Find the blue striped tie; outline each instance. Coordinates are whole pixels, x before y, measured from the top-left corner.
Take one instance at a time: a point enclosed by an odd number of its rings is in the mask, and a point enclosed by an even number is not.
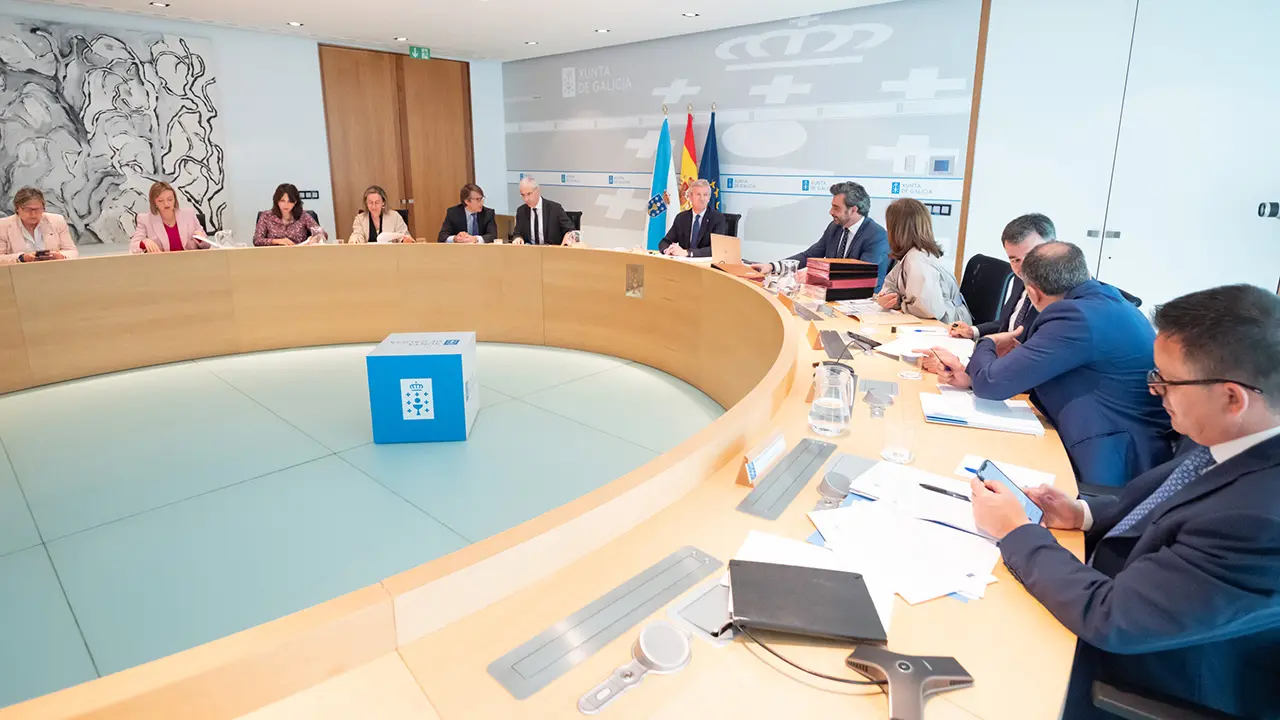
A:
[[[1135,508],[1107,533],[1105,537],[1111,537],[1125,532],[1131,528],[1157,506],[1171,497],[1201,475],[1206,470],[1216,463],[1207,447],[1201,447],[1191,453],[1187,457],[1171,474],[1159,488]]]

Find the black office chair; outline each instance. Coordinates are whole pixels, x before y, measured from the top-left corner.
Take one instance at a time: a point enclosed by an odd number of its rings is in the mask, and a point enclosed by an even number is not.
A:
[[[963,297],[972,315],[975,325],[995,320],[999,315],[1012,273],[1010,264],[1006,261],[980,254],[973,257],[966,266],[960,288]]]
[[[311,210],[305,210],[306,214],[310,215],[316,224],[320,224],[320,221],[318,215],[315,211]]]
[[[580,231],[581,229],[583,211],[566,211],[566,213],[569,217],[573,225],[574,229]]]
[[[731,213],[725,213],[724,216],[726,220],[726,235],[733,237],[739,237],[738,233],[739,225],[741,218],[741,214]]]
[[[1116,287],[1120,294],[1128,301],[1136,307],[1141,308],[1143,303],[1141,298],[1133,295],[1120,288]]]
[[[397,208],[396,211],[402,218],[407,225],[409,218],[409,211],[406,209],[401,209]]]
[[[1112,686],[1096,680],[1092,686],[1092,696],[1094,706],[1125,720],[1224,720],[1235,717],[1221,712],[1172,698],[1148,696],[1133,691]]]

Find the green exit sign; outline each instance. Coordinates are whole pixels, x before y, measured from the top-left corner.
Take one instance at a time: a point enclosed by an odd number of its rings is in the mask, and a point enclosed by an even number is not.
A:
[[[430,59],[431,55],[431,52],[429,48],[414,46],[410,46],[410,57],[414,59]]]

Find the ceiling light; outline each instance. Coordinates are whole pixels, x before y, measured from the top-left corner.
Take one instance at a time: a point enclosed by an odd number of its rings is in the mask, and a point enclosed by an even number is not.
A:
[[[293,21],[291,21],[287,23],[287,24],[292,27],[302,27],[304,23]]]
[[[525,44],[528,45],[538,45],[538,41],[526,41]]]
[[[608,33],[611,31],[608,29],[598,29],[594,31],[597,33]]]
[[[407,42],[407,38],[405,37],[397,37],[396,36],[395,41],[400,42]]]
[[[695,12],[685,12],[687,13],[682,13],[683,17],[692,18],[699,17],[700,14]]]
[[[170,4],[166,2],[151,2],[150,5],[159,8],[167,8]]]

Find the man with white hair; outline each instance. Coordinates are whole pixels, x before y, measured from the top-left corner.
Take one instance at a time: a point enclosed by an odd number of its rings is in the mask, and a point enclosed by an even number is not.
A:
[[[519,188],[523,203],[517,210],[514,229],[511,238],[514,244],[555,245],[566,244],[566,235],[570,245],[575,241],[576,233],[571,220],[560,204],[542,197],[539,185],[536,179],[531,176],[526,176],[520,181]]]
[[[699,179],[690,185],[687,194],[692,204],[692,208],[679,213],[675,218],[671,227],[659,246],[659,250],[666,255],[676,257],[708,257],[712,255],[711,234],[727,235],[727,222],[723,214],[709,207],[711,196],[710,183],[704,179]]]

